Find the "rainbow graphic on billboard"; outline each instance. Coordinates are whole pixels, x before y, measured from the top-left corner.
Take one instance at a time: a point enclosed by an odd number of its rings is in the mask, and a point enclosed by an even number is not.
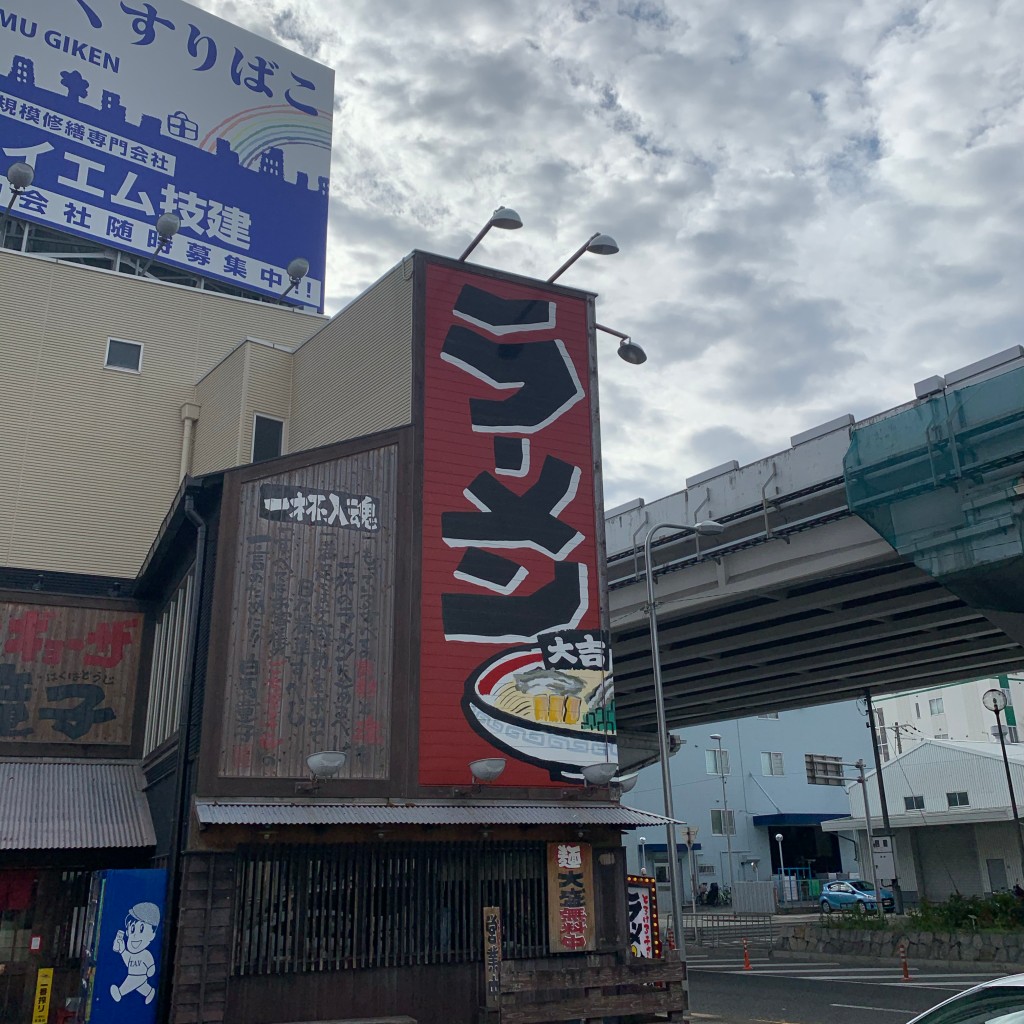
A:
[[[318,111],[317,119],[312,118],[289,105],[266,105],[247,109],[233,115],[211,129],[200,142],[200,148],[208,152],[216,152],[218,138],[226,140],[244,168],[251,168],[267,149],[291,146],[306,146],[329,151],[331,147],[332,127],[330,112]]]

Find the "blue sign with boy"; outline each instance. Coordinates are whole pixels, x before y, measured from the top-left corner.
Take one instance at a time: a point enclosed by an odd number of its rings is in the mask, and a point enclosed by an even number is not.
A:
[[[91,951],[94,967],[87,1019],[94,1024],[115,1024],[129,1021],[133,1024],[151,1024],[155,1020],[157,990],[162,982],[160,958],[163,938],[166,871],[162,869],[112,870],[103,873],[99,917]]]

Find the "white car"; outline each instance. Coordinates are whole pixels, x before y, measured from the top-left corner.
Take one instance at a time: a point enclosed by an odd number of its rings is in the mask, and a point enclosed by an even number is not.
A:
[[[988,981],[959,994],[914,1018],[908,1024],[1024,1024],[1024,973]]]

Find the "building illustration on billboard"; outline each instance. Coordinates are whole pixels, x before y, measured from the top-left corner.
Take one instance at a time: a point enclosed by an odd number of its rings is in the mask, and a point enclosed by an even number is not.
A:
[[[163,212],[178,215],[182,228],[161,251],[161,259],[191,272],[268,295],[280,295],[288,283],[287,266],[296,256],[309,260],[310,271],[292,295],[299,304],[322,309],[333,97],[333,71],[177,0],[161,0],[160,5],[113,0],[41,0],[27,12],[0,6],[0,151],[8,160],[28,162],[36,172],[32,186],[15,197],[13,215],[140,255],[153,253],[159,242],[154,223]],[[0,203],[10,200],[10,185],[3,181]]]

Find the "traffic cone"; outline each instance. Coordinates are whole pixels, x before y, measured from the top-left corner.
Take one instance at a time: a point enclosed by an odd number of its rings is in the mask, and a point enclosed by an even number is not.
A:
[[[906,944],[901,942],[899,947],[902,970],[902,980],[907,982],[911,980],[906,952]]]
[[[744,965],[743,969],[746,971],[752,970],[752,966],[749,955],[747,938],[742,938],[743,945]]]

